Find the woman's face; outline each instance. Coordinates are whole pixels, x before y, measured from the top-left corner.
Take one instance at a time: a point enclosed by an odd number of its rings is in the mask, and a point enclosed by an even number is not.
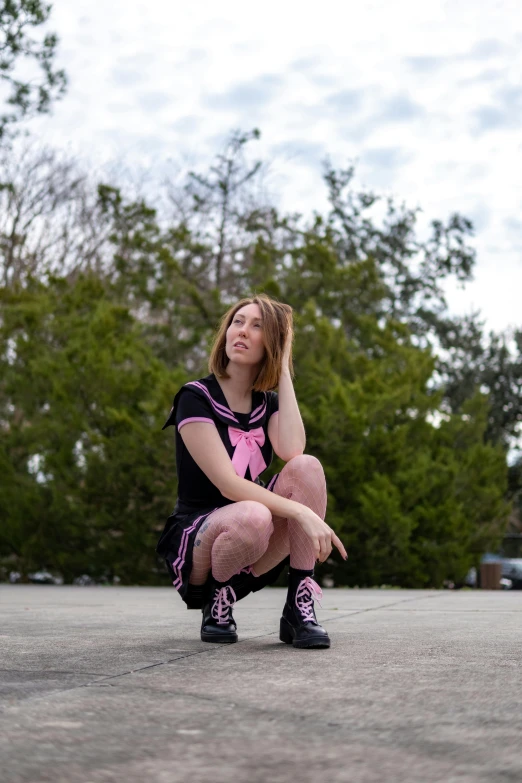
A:
[[[236,312],[226,333],[226,353],[229,359],[239,364],[256,365],[263,360],[265,353],[263,334],[263,327],[261,311],[257,304],[252,303],[244,306]],[[241,347],[240,343],[246,347]]]

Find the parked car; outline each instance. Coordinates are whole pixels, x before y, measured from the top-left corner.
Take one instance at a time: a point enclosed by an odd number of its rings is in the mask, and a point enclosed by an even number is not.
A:
[[[522,558],[502,558],[502,577],[512,581],[513,589],[522,589]]]

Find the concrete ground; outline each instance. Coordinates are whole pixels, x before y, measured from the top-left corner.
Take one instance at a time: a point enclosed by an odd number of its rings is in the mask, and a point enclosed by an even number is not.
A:
[[[225,646],[202,643],[199,638],[199,612],[187,611],[173,589],[23,586],[0,586],[0,780],[4,783],[96,783],[117,782],[258,783],[341,781],[386,783],[522,781],[522,592],[449,592],[378,590],[325,590],[320,618],[333,640],[331,649],[300,651],[278,642],[278,622],[285,595],[282,589],[266,589],[242,601],[235,610],[241,643]]]

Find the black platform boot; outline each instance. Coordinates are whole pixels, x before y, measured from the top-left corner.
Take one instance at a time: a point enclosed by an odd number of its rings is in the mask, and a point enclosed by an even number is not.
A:
[[[330,640],[325,629],[317,623],[313,604],[315,596],[319,599],[322,595],[321,589],[313,579],[313,571],[295,569],[290,567],[289,572],[289,584],[287,597],[280,623],[280,640],[299,648],[317,648],[330,647]]]
[[[229,581],[225,583],[219,583],[211,576],[208,583],[208,597],[203,609],[203,614],[201,630],[201,637],[202,641],[218,643],[233,643],[238,641],[237,628],[232,613],[233,607],[236,601],[236,594]]]

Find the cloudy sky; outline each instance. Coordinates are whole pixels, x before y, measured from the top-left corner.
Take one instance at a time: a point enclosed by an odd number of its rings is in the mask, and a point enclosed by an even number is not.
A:
[[[266,0],[262,3],[159,0],[53,0],[52,28],[61,36],[59,59],[71,79],[68,94],[50,116],[33,125],[43,140],[80,153],[95,166],[114,161],[159,170],[168,159],[193,164],[210,160],[232,129],[261,128],[262,136],[255,153],[271,160],[271,186],[282,208],[306,213],[326,206],[320,163],[327,154],[336,167],[356,163],[356,183],[396,197],[410,207],[421,206],[425,222],[458,211],[474,220],[478,258],[474,282],[463,291],[452,285],[447,292],[452,311],[463,313],[479,308],[491,329],[522,326],[522,22],[519,0],[433,0],[429,4],[411,0],[325,0],[305,3],[292,0]]]

